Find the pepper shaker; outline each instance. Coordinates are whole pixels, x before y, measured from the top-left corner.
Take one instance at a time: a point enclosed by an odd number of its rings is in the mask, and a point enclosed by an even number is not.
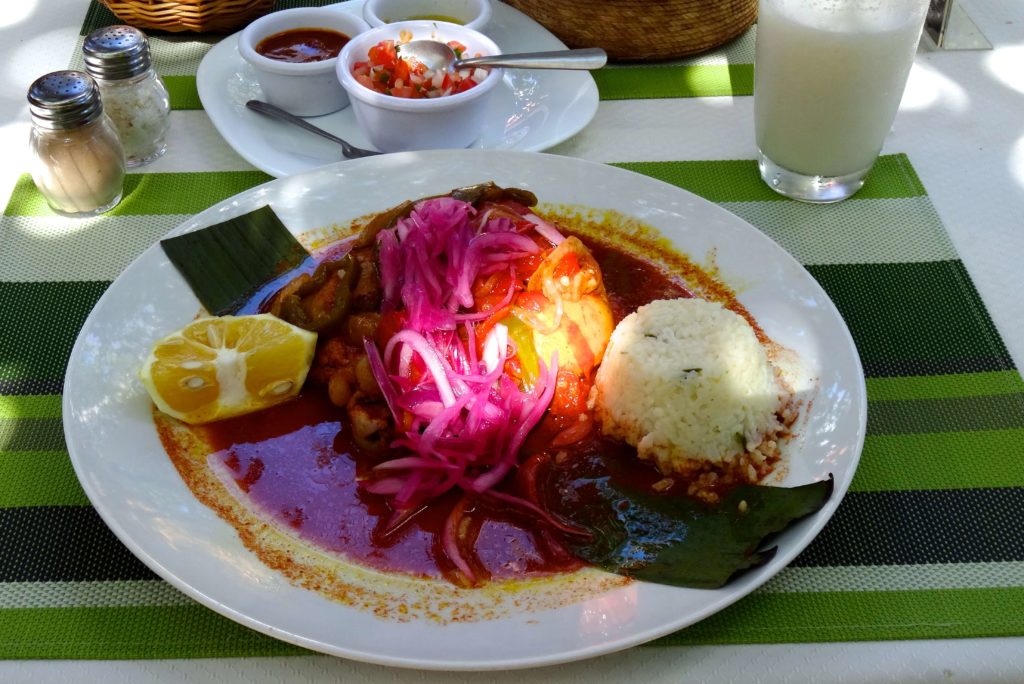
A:
[[[110,119],[105,115],[98,88],[90,75],[77,71],[58,71],[39,77],[30,87],[28,94],[32,124],[30,143],[32,151],[31,174],[36,185],[52,209],[59,214],[72,217],[92,216],[113,208],[121,199],[125,174],[125,155],[118,135]]]
[[[149,44],[145,34],[133,27],[125,25],[115,25],[99,29],[88,35],[83,44],[84,59],[87,71],[97,81],[105,107],[121,138],[129,167],[144,165],[158,158],[165,152],[170,110],[168,93],[164,84],[153,68]]]

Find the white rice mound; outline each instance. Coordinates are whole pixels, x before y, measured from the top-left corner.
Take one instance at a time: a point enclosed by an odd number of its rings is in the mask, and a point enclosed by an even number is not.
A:
[[[628,316],[615,328],[595,380],[594,407],[604,432],[637,447],[640,458],[654,461],[664,474],[693,472],[695,465],[740,463],[739,456],[759,449],[763,443],[772,445],[782,426],[777,415],[788,401],[788,394],[782,386],[750,324],[742,317],[718,304],[697,298],[653,301]]]

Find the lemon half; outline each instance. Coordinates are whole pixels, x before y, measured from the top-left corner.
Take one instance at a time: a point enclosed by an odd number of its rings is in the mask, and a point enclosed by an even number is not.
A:
[[[313,360],[317,335],[288,323],[270,314],[262,315],[209,317],[197,319],[178,331],[156,342],[139,375],[157,408],[188,424],[200,424],[257,411],[293,398],[300,391]]]

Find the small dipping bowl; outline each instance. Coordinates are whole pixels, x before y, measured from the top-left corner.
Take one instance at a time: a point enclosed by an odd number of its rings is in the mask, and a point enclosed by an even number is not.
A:
[[[491,0],[366,0],[363,9],[363,18],[373,27],[401,21],[426,20],[453,22],[477,31],[483,31],[490,20],[492,12]]]
[[[279,33],[297,29],[326,29],[342,33],[351,40],[371,28],[362,18],[337,9],[323,8],[297,8],[278,11],[265,15],[249,24],[238,37],[238,50],[243,59],[252,66],[263,93],[263,99],[297,116],[317,116],[332,113],[349,105],[349,98],[336,77],[337,57],[320,61],[300,63],[280,61],[258,53],[255,48],[262,40]]]
[[[383,25],[354,37],[343,49],[337,61],[337,78],[348,92],[358,124],[377,149],[386,152],[432,149],[456,149],[468,147],[479,137],[486,119],[489,100],[502,79],[502,70],[494,67],[479,84],[465,92],[429,99],[408,99],[377,92],[359,83],[352,74],[354,63],[367,61],[369,49],[383,40],[400,40],[400,34],[413,40],[431,39],[445,42],[456,40],[467,47],[466,56],[500,54],[499,48],[491,39],[479,32],[456,24],[433,21],[409,21]]]

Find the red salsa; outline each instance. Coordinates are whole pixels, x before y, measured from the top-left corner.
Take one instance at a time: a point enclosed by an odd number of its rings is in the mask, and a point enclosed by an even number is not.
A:
[[[401,53],[402,45],[393,40],[384,40],[370,48],[365,61],[357,61],[353,66],[352,73],[356,81],[367,88],[383,94],[410,99],[434,98],[462,93],[478,85],[486,76],[487,72],[483,69],[467,69],[451,72],[441,69],[435,70],[429,69],[422,63],[415,59],[403,57]],[[447,42],[460,60],[468,48],[455,40]]]
[[[337,31],[319,28],[297,28],[271,35],[259,42],[256,47],[256,52],[268,58],[284,62],[299,63],[319,62],[337,57],[344,45],[349,41],[349,37]]]

